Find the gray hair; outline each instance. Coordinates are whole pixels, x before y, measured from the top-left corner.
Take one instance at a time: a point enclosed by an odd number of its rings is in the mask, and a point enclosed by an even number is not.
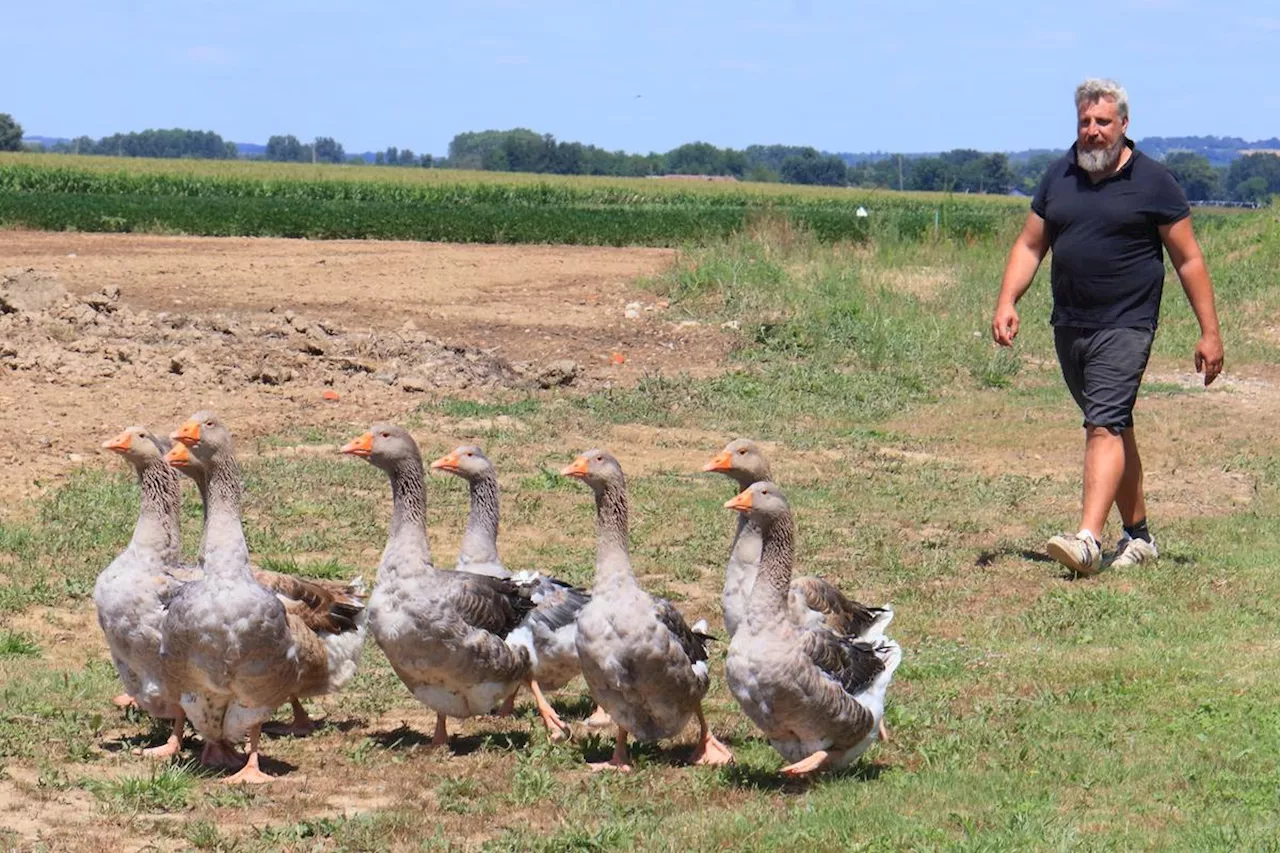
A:
[[[1115,102],[1118,116],[1122,119],[1127,119],[1129,115],[1129,107],[1127,93],[1123,86],[1111,79],[1097,78],[1089,78],[1078,85],[1075,91],[1075,103],[1078,111],[1084,104],[1091,104],[1103,98],[1111,99]]]

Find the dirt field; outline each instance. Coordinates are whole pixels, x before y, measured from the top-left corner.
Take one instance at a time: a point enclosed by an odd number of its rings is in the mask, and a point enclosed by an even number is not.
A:
[[[441,395],[475,397],[563,386],[576,391],[633,383],[647,372],[709,374],[724,368],[734,338],[714,325],[696,324],[634,283],[672,264],[676,253],[660,250],[56,234],[0,231],[0,518],[32,511],[31,499],[86,464],[123,470],[98,444],[128,423],[170,427],[201,406],[216,408],[246,437],[396,418]],[[897,810],[896,770],[919,775],[950,715],[977,720],[972,729],[1018,731],[1025,717],[998,717],[992,696],[1018,695],[1017,709],[1084,653],[1109,654],[1119,641],[1089,621],[1114,604],[1145,616],[1227,596],[1240,581],[1194,552],[1215,518],[1244,519],[1259,500],[1259,474],[1245,462],[1271,455],[1280,405],[1280,369],[1266,364],[1236,365],[1228,355],[1228,373],[1206,393],[1186,360],[1153,362],[1141,408],[1148,497],[1173,542],[1168,599],[1138,573],[1072,586],[1021,547],[1036,540],[1046,520],[1072,517],[1078,498],[1081,431],[1054,364],[1028,361],[1015,392],[958,385],[940,393],[938,402],[878,424],[884,439],[866,450],[768,443],[769,456],[789,481],[825,485],[856,510],[848,517],[811,507],[803,530],[835,529],[824,546],[849,557],[848,587],[881,601],[907,595],[899,624],[918,676],[902,680],[894,740],[877,748],[877,784],[847,778],[825,796],[849,801],[880,796]],[[523,829],[545,836],[610,822],[652,806],[686,821],[700,811],[799,820],[798,802],[750,768],[737,777],[694,776],[677,763],[691,750],[689,729],[664,758],[627,780],[602,779],[587,772],[578,753],[545,746],[524,698],[521,717],[459,720],[448,752],[426,749],[435,718],[400,686],[379,652],[366,651],[359,688],[309,703],[315,716],[333,721],[310,739],[270,738],[268,770],[282,777],[264,792],[230,792],[203,778],[188,808],[140,807],[122,793],[95,794],[94,784],[143,780],[152,769],[121,751],[147,742],[146,724],[106,705],[118,688],[90,600],[0,614],[0,626],[39,642],[32,689],[70,706],[43,714],[37,729],[59,755],[58,726],[67,729],[67,758],[0,763],[0,851],[10,839],[23,850],[431,849],[432,837],[477,846]],[[626,449],[628,474],[688,468],[727,438],[710,430],[617,423],[607,439]],[[512,487],[509,546],[589,541],[590,531],[540,528],[547,512],[588,501],[585,493],[524,487],[515,459],[503,472]],[[720,566],[731,522],[723,517],[712,537],[715,556],[686,575],[661,575],[690,618],[718,619]],[[718,662],[709,720],[750,762],[766,750],[727,694]],[[673,513],[669,526],[640,535],[642,569],[696,550],[691,517]],[[1011,620],[1078,606],[1102,650]],[[923,267],[886,272],[884,283],[929,301],[956,273]],[[882,539],[920,574],[897,586],[867,568]],[[1041,656],[1060,641],[1062,656],[1051,665],[975,681],[963,673]],[[1027,738],[1053,744],[1062,719],[1051,709]],[[438,555],[454,555],[460,523],[432,531]],[[592,704],[584,694],[566,715],[582,742]],[[523,463],[551,450],[563,436],[530,434]],[[361,564],[375,566],[382,539],[359,542]],[[1082,669],[1060,684],[1092,689],[1099,679]],[[831,461],[854,473],[855,490],[831,472]],[[946,683],[927,674],[953,666],[962,672]],[[1190,565],[1204,576],[1194,588],[1179,573]],[[26,727],[38,723],[0,713],[0,723]],[[636,513],[641,522],[656,515],[653,502]],[[91,752],[71,752],[91,731]]]
[[[94,453],[104,434],[131,422],[170,424],[206,405],[217,409],[246,433],[266,433],[298,422],[313,425],[397,417],[440,392],[477,396],[499,388],[571,386],[585,389],[632,381],[646,372],[713,371],[730,345],[720,330],[696,325],[631,289],[636,277],[656,274],[676,257],[669,250],[424,244],[7,232],[0,235],[0,494],[6,511]],[[4,292],[28,294],[6,304]]]

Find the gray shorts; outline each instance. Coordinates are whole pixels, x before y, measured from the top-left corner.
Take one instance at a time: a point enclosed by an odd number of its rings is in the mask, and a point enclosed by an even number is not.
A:
[[[1066,384],[1084,416],[1084,426],[1104,427],[1116,434],[1133,426],[1133,409],[1149,356],[1154,335],[1150,330],[1130,328],[1086,329],[1060,326],[1054,328],[1056,350]]]

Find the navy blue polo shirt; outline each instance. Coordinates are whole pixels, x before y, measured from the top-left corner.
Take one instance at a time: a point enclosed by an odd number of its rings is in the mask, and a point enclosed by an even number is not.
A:
[[[1167,167],[1135,149],[1132,140],[1126,139],[1132,157],[1118,173],[1094,184],[1076,162],[1076,144],[1047,170],[1031,203],[1031,210],[1044,219],[1047,237],[1052,250],[1051,277],[1054,304],[1050,324],[1090,329],[1128,327],[1156,330],[1165,272],[1163,246],[1158,229],[1191,214],[1185,194]]]

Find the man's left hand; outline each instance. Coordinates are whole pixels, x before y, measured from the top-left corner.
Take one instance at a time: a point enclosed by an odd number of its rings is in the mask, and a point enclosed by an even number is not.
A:
[[[1222,371],[1224,360],[1224,349],[1220,335],[1202,335],[1195,348],[1195,365],[1197,373],[1204,372],[1204,386],[1210,385]]]

